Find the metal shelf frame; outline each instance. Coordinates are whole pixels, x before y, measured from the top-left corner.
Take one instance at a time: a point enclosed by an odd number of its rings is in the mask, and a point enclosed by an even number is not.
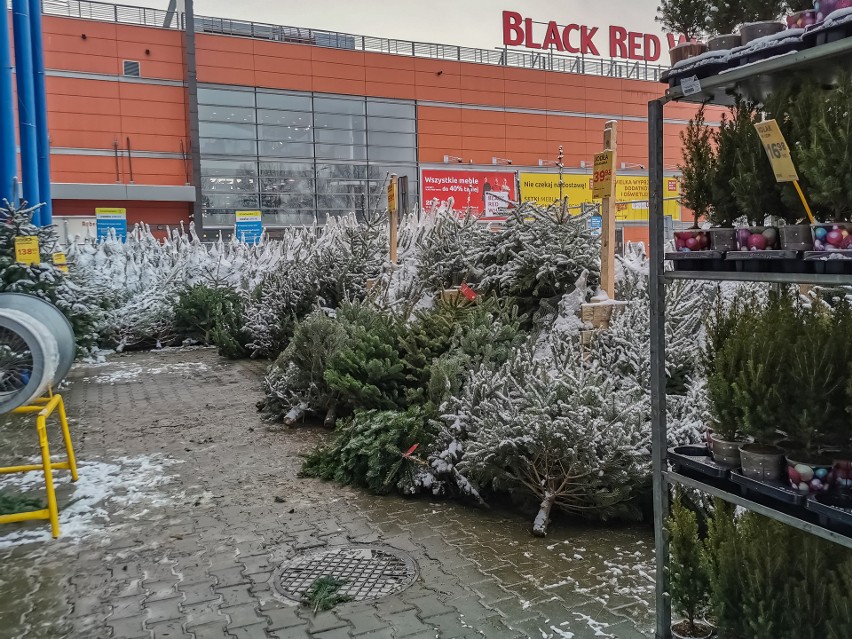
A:
[[[767,60],[701,80],[701,91],[685,97],[680,87],[672,88],[661,98],[651,101],[648,106],[650,214],[650,330],[653,494],[656,560],[656,639],[671,639],[671,606],[665,569],[668,562],[668,545],[664,526],[669,514],[669,486],[675,482],[721,498],[828,540],[852,547],[852,539],[779,510],[690,478],[669,471],[667,464],[666,383],[665,360],[666,284],[685,279],[716,281],[756,281],[780,283],[797,283],[829,286],[852,285],[852,275],[776,273],[665,271],[665,228],[663,206],[664,154],[663,137],[665,104],[676,101],[730,105],[737,93],[759,102],[775,88],[781,80],[801,73],[820,78],[825,84],[830,84],[836,72],[852,63],[852,37],[795,53]]]
[[[846,274],[783,273],[735,272],[688,271],[667,271],[663,277],[665,284],[677,280],[695,280],[718,281],[784,283],[818,285],[827,287],[842,286],[852,284],[852,275]]]

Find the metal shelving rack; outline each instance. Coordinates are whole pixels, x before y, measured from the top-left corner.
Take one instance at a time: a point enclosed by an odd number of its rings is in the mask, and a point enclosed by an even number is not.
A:
[[[749,499],[727,489],[668,470],[666,458],[667,443],[665,349],[665,297],[667,284],[682,279],[725,281],[757,281],[779,283],[797,283],[828,286],[852,285],[852,275],[818,274],[666,271],[664,255],[665,238],[663,204],[663,109],[667,103],[675,101],[712,104],[726,106],[733,104],[735,94],[758,101],[770,93],[780,80],[798,76],[816,78],[829,85],[841,65],[848,69],[852,63],[852,37],[741,67],[701,80],[699,92],[686,96],[680,87],[669,89],[664,97],[649,102],[650,262],[651,381],[652,423],[653,490],[656,560],[656,639],[670,639],[671,607],[664,570],[668,560],[668,547],[664,527],[669,511],[669,486],[677,484],[690,487],[852,549],[852,538],[798,516],[796,512],[760,498]]]

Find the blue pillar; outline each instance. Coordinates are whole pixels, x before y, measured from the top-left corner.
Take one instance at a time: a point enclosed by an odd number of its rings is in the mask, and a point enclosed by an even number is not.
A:
[[[18,115],[21,157],[23,197],[31,207],[40,203],[38,172],[38,159],[35,100],[33,83],[32,50],[28,0],[12,0],[17,91],[18,101]],[[40,226],[40,215],[38,209],[33,215],[33,223]]]
[[[34,88],[38,164],[39,194],[44,206],[39,209],[41,226],[46,226],[52,224],[52,209],[50,171],[50,150],[44,64],[44,54],[42,32],[42,13],[40,0],[29,0],[29,10]]]
[[[4,198],[13,203],[18,199],[15,184],[17,175],[16,131],[15,131],[12,83],[12,72],[11,49],[8,15],[8,11],[5,4],[0,9],[0,204]]]

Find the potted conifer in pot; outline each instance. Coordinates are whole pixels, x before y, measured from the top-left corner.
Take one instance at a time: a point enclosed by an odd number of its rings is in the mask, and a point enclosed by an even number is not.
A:
[[[773,94],[766,99],[764,107],[766,119],[773,119],[777,122],[782,133],[789,146],[789,150],[795,166],[800,167],[802,149],[809,147],[813,128],[813,115],[817,101],[821,100],[821,90],[817,84],[796,78],[779,86]],[[808,251],[813,249],[813,237],[808,214],[797,191],[791,183],[781,184],[782,216],[787,223],[779,228],[781,248],[799,251]],[[810,193],[810,184],[806,176],[800,170],[799,183],[805,193]]]
[[[815,304],[799,313],[797,337],[791,347],[787,365],[788,384],[784,428],[801,448],[787,452],[787,472],[790,485],[804,494],[828,491],[832,484],[837,484],[834,467],[843,472],[846,462],[824,452],[829,449],[842,450],[848,447],[850,430],[844,394],[852,351],[848,331],[852,329],[852,316],[847,303],[831,312]]]
[[[656,19],[667,32],[685,37],[686,41],[680,43],[670,50],[671,65],[707,52],[707,46],[698,40],[703,33],[706,16],[706,0],[662,0],[658,8]]]
[[[780,249],[780,244],[777,226],[765,224],[766,220],[778,215],[783,209],[780,193],[773,170],[767,159],[754,124],[758,122],[758,114],[755,104],[738,99],[733,115],[736,122],[737,138],[737,159],[735,173],[730,183],[737,205],[746,217],[750,226],[737,228],[737,251],[757,252]]]
[[[723,114],[719,126],[713,133],[713,144],[715,148],[715,159],[714,168],[711,178],[711,199],[713,204],[708,216],[712,225],[709,231],[711,249],[719,251],[733,251],[736,247],[736,232],[733,225],[741,215],[738,205],[731,188],[731,181],[736,175],[738,163],[738,149],[743,133],[744,120],[735,118],[735,111],[728,114]]]
[[[710,246],[710,235],[699,226],[699,220],[708,216],[712,203],[713,176],[715,168],[715,155],[712,144],[713,130],[705,124],[704,106],[701,106],[680,136],[683,146],[683,160],[677,167],[681,172],[681,203],[693,211],[693,225],[689,230],[674,232],[675,249],[679,253],[690,253],[707,250]]]
[[[706,606],[708,600],[709,582],[702,551],[703,546],[700,540],[696,514],[683,505],[679,495],[672,505],[672,511],[667,523],[667,530],[669,538],[669,562],[668,569],[669,587],[673,609],[682,616],[683,620],[672,625],[671,630],[673,639],[708,639],[712,634],[712,628],[698,620],[699,614]]]
[[[786,0],[739,0],[736,4],[742,16],[742,23],[739,29],[743,46],[757,39],[776,34],[786,29],[785,23],[778,21],[784,12]]]
[[[809,183],[808,194],[817,215],[823,222],[813,226],[814,248],[818,251],[852,251],[852,158],[848,150],[852,145],[852,127],[849,115],[852,110],[852,76],[847,72],[839,77],[835,88],[820,95],[819,99],[814,99],[811,111],[811,135],[799,152],[800,169]]]
[[[765,481],[781,481],[784,451],[775,444],[786,407],[785,400],[781,393],[783,386],[779,381],[779,372],[785,369],[789,341],[785,338],[797,328],[793,322],[796,314],[789,299],[781,295],[755,314],[751,321],[741,322],[723,348],[732,349],[742,358],[741,366],[732,383],[734,400],[742,432],[751,438],[752,442],[741,444],[740,451],[742,472],[747,478]]]
[[[712,421],[708,434],[708,446],[715,462],[735,469],[741,465],[740,448],[744,440],[740,426],[742,420],[737,405],[734,384],[738,374],[745,364],[747,353],[743,346],[743,340],[736,340],[740,324],[751,320],[752,308],[743,299],[736,299],[727,310],[719,300],[706,325],[707,336],[702,359],[702,364],[708,379],[707,386],[709,405]]]

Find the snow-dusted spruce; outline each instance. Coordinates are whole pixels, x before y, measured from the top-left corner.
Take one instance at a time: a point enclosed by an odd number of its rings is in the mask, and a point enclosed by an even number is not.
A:
[[[326,412],[326,424],[333,425],[336,409],[336,401],[324,378],[329,362],[346,340],[346,331],[342,322],[329,318],[322,310],[314,312],[296,327],[292,341],[269,369],[264,379],[264,389],[266,397],[259,406],[268,418],[275,419],[283,418],[285,426],[293,426],[307,411]]]
[[[638,517],[637,491],[645,482],[648,473],[647,438],[641,393],[617,387],[612,378],[584,365],[580,353],[571,345],[553,348],[550,358],[536,360],[531,348],[517,349],[514,357],[487,379],[480,379],[488,388],[467,386],[460,405],[478,404],[464,418],[469,437],[465,454],[458,467],[462,474],[496,490],[519,491],[533,496],[541,502],[533,527],[534,535],[545,536],[553,506],[569,513],[591,518]]]
[[[503,229],[491,234],[469,248],[471,262],[481,274],[479,290],[515,298],[523,312],[540,310],[544,300],[550,300],[553,308],[562,295],[574,289],[574,284],[583,272],[588,272],[588,285],[593,288],[598,284],[600,267],[600,241],[590,230],[587,216],[563,216],[558,206],[544,209],[525,202],[512,212]]]
[[[592,347],[593,356],[602,366],[607,373],[619,379],[619,383],[646,389],[650,387],[650,301],[645,281],[633,291],[638,297],[629,300],[627,306],[612,318],[609,330],[599,332]],[[700,349],[703,338],[703,321],[710,308],[715,291],[713,286],[697,282],[678,281],[667,289],[666,328],[666,364],[668,391],[673,394],[683,394],[688,379],[695,375],[700,356]]]
[[[85,351],[95,346],[96,340],[93,325],[96,309],[89,292],[76,285],[68,276],[53,265],[52,254],[59,250],[56,230],[54,226],[38,227],[32,224],[32,214],[36,207],[18,206],[9,203],[4,200],[0,209],[0,292],[17,292],[30,294],[46,299],[58,307],[72,323],[78,346]],[[21,264],[16,261],[15,238],[20,236],[34,236],[38,238],[40,259],[39,264]]]

